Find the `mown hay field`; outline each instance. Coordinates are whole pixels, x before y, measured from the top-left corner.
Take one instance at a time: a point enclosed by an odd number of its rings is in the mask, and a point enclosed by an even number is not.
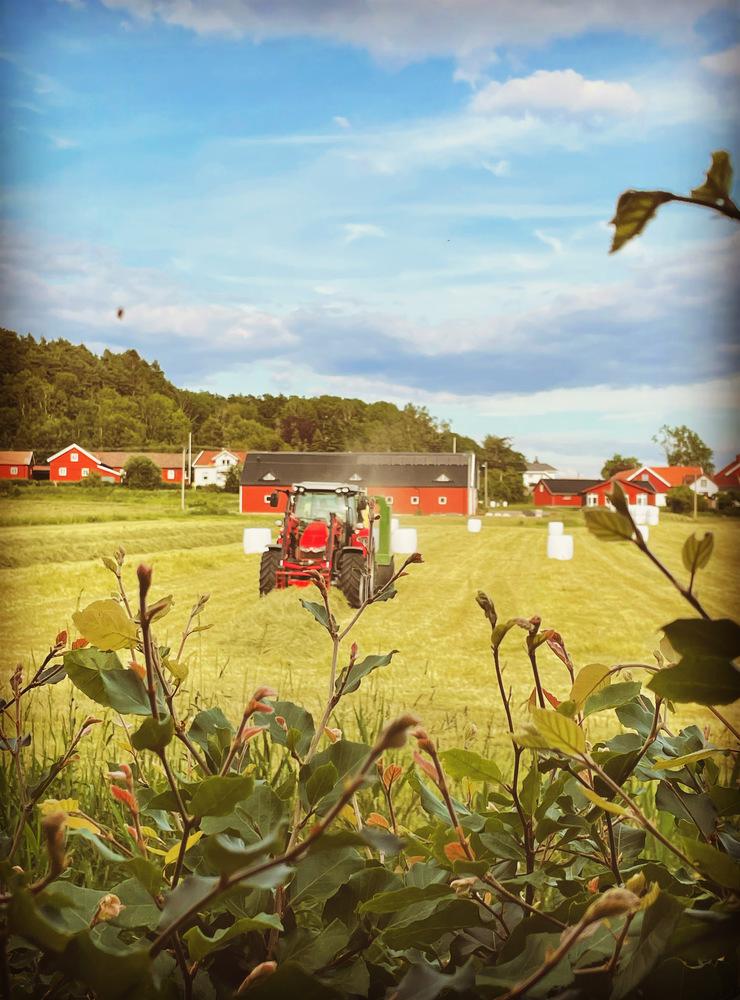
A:
[[[316,596],[296,588],[261,599],[257,595],[258,556],[244,556],[240,539],[245,525],[273,523],[268,518],[238,516],[236,496],[191,495],[183,515],[178,493],[140,494],[67,490],[63,495],[48,487],[0,499],[0,564],[3,694],[10,671],[21,662],[29,673],[62,627],[76,635],[70,615],[78,608],[112,593],[114,580],[99,560],[120,544],[126,549],[128,588],[135,590],[135,565],[144,560],[155,567],[153,596],[174,595],[175,609],[159,625],[158,640],[175,645],[193,600],[202,592],[212,595],[200,622],[214,625],[191,640],[190,672],[182,698],[187,705],[221,703],[236,720],[248,693],[265,682],[315,712],[328,691],[328,637],[300,604],[300,598]],[[577,667],[590,663],[651,663],[661,624],[691,612],[660,574],[630,545],[600,543],[587,532],[580,512],[566,512],[565,519],[575,538],[575,557],[570,563],[546,560],[546,521],[519,516],[485,519],[481,534],[468,534],[465,519],[452,516],[403,518],[401,523],[416,527],[424,561],[399,582],[399,597],[369,609],[353,634],[363,654],[399,649],[390,666],[377,671],[344,708],[339,724],[353,732],[401,709],[413,709],[447,745],[463,739],[490,750],[505,746],[504,721],[491,668],[487,625],[475,601],[476,590],[486,590],[503,617],[538,615],[562,634]],[[738,616],[740,601],[735,583],[740,536],[739,523],[705,516],[695,526],[689,519],[667,516],[651,531],[650,544],[671,569],[682,577],[680,546],[692,530],[715,532],[715,555],[699,579],[698,592],[712,614]],[[71,710],[81,715],[93,707],[63,683],[38,698],[36,724],[51,732]],[[521,632],[515,629],[505,647],[506,676],[518,708],[533,688]],[[540,653],[544,686],[560,698],[568,697],[569,681],[563,665],[545,648]],[[717,722],[701,709],[688,707],[681,714],[682,722]],[[340,622],[351,614],[340,593],[333,592],[333,605]]]

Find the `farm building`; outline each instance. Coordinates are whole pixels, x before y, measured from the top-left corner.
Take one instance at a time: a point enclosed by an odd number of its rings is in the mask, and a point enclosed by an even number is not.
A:
[[[735,458],[712,477],[719,490],[740,492],[740,453]]]
[[[624,483],[639,481],[647,481],[654,487],[656,498],[656,505],[661,507],[666,505],[666,495],[669,489],[684,485],[690,485],[699,477],[703,476],[703,469],[699,466],[674,466],[662,467],[645,465],[637,469],[629,470],[619,474],[620,481]]]
[[[34,453],[31,451],[0,451],[0,480],[28,480],[32,478],[32,471],[34,463]]]
[[[383,496],[396,514],[431,514],[450,513],[468,515],[475,512],[477,501],[475,485],[475,456],[467,453],[331,453],[249,452],[244,463],[240,493],[240,509],[241,513],[271,512],[269,497],[275,489],[288,487],[301,482],[341,482],[366,487],[371,495]]]
[[[523,482],[526,489],[531,492],[538,483],[543,479],[553,479],[558,477],[557,469],[547,463],[541,462],[536,458],[534,462],[528,463],[526,469],[523,473]]]
[[[246,451],[232,451],[227,449],[213,450],[204,449],[198,452],[193,462],[192,475],[192,483],[193,487],[205,486],[215,484],[223,488],[229,468],[243,464],[246,457]]]
[[[634,505],[655,505],[655,490],[648,481],[626,482],[618,475],[607,480],[563,479],[541,480],[534,489],[535,506],[585,507],[608,506],[615,481],[619,481],[627,497],[628,503]]]
[[[121,483],[124,475],[124,466],[131,457],[142,455],[154,462],[161,470],[162,482],[167,483],[182,483],[182,453],[174,453],[123,451],[100,451],[93,454],[75,443],[49,457],[50,479],[54,483],[78,482],[92,475],[99,476],[104,482]]]

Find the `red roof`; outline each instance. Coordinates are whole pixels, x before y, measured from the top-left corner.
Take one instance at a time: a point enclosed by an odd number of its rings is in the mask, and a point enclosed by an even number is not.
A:
[[[740,488],[740,453],[734,459],[712,477],[716,485],[721,489],[736,488]]]
[[[659,479],[669,488],[689,484],[704,473],[701,466],[645,466],[635,469],[631,469],[617,475],[631,482],[643,478],[641,473],[651,473]]]
[[[193,467],[205,467],[213,465],[216,457],[224,452],[232,455],[237,459],[240,464],[244,463],[247,452],[243,450],[238,450],[222,448],[220,449],[204,449],[199,452],[193,462]]]

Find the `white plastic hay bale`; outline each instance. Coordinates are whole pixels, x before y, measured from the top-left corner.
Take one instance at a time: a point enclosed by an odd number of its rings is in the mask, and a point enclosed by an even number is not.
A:
[[[400,523],[399,519],[394,517],[395,518],[391,518],[391,532],[397,531],[400,527]]]
[[[245,528],[243,532],[243,550],[245,554],[255,554],[263,552],[267,546],[271,543],[272,534],[270,528]]]
[[[636,525],[644,525],[647,523],[648,515],[648,507],[645,505],[638,504],[636,505],[630,505],[629,509]]]
[[[476,518],[469,518],[467,522],[467,528],[468,532],[473,533],[477,533],[481,531],[482,523],[480,519]]]
[[[647,512],[647,525],[651,526],[655,526],[659,524],[660,510],[659,506],[649,506],[646,508]]]
[[[638,525],[638,530],[642,536],[645,541],[647,542],[649,538],[649,527],[645,525]]]
[[[534,513],[534,517],[537,518],[542,518],[543,514],[542,510],[535,510]]]
[[[655,498],[657,507],[666,507],[667,503],[667,498],[665,494],[658,493]]]
[[[549,535],[547,542],[547,554],[548,558],[560,560],[569,560],[573,558],[574,545],[572,535]]]
[[[558,536],[562,536],[564,529],[564,522],[555,521],[548,524],[548,537]]]
[[[418,550],[417,541],[417,532],[415,528],[400,528],[391,533],[391,548],[393,553],[398,554],[410,554],[414,553]]]

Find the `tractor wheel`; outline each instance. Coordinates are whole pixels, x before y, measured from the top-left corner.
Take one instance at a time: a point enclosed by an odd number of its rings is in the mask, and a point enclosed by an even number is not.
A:
[[[359,608],[372,592],[373,574],[369,574],[366,560],[361,552],[352,551],[343,553],[339,567],[339,586],[351,608]]]
[[[260,596],[265,596],[275,588],[276,584],[276,573],[280,563],[281,553],[279,549],[269,548],[263,552],[260,563],[259,586],[259,590]]]
[[[387,566],[376,565],[374,581],[375,585],[374,592],[376,593],[384,587],[393,576],[395,572],[394,560],[392,556],[390,562]]]

